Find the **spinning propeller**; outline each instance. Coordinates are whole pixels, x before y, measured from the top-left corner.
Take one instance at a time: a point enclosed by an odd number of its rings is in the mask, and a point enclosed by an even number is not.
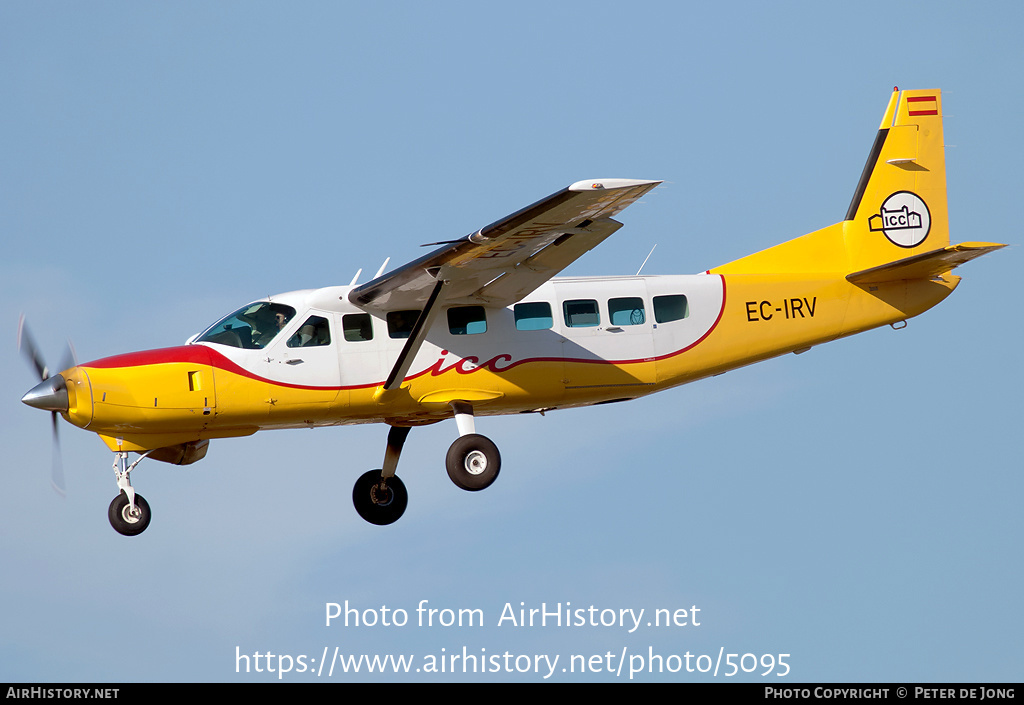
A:
[[[59,444],[58,423],[58,414],[69,410],[69,398],[65,379],[59,373],[51,376],[36,343],[29,332],[23,314],[19,321],[18,338],[18,348],[27,358],[39,377],[40,383],[22,397],[22,401],[30,406],[51,412],[53,444],[53,450],[51,484],[56,492],[63,496],[65,492],[65,483]],[[77,365],[74,350],[69,340],[68,347],[59,369],[64,370]]]

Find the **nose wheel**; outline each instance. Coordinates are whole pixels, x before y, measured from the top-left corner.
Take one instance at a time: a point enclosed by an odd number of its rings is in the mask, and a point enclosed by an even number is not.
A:
[[[116,452],[113,468],[119,493],[112,501],[108,509],[108,520],[115,531],[126,536],[134,536],[143,532],[149,525],[151,518],[150,507],[144,498],[136,493],[130,481],[130,472],[153,451],[147,451],[129,465],[127,452]]]
[[[126,494],[122,492],[112,500],[108,510],[108,518],[112,527],[119,533],[126,536],[133,536],[142,533],[149,525],[151,518],[151,511],[147,501],[140,494],[135,494],[133,507]]]

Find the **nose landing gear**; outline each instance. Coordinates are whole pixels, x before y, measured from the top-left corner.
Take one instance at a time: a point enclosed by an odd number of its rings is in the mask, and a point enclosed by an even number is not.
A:
[[[133,536],[139,534],[147,528],[151,519],[151,512],[147,501],[140,495],[136,494],[134,500],[134,508],[130,503],[126,494],[122,492],[113,499],[108,510],[108,518],[113,528],[119,533],[126,536]]]
[[[126,536],[134,536],[143,532],[149,525],[151,518],[151,511],[147,501],[140,495],[136,493],[130,482],[130,472],[153,451],[147,451],[129,465],[127,452],[117,452],[113,466],[116,482],[120,492],[112,501],[108,509],[108,519],[112,527],[119,533]]]

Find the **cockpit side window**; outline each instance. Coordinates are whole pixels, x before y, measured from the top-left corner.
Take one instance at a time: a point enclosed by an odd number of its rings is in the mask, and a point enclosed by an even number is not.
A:
[[[319,316],[310,316],[300,327],[296,333],[288,339],[287,346],[292,348],[299,347],[312,347],[329,345],[331,341],[330,336],[329,325],[327,319]]]
[[[271,342],[296,313],[295,309],[286,305],[268,302],[259,302],[242,308],[219,321],[197,338],[196,342],[206,342],[248,349],[261,349]]]

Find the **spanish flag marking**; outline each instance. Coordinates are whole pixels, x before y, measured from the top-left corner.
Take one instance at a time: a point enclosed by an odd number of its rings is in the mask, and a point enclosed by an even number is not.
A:
[[[937,95],[931,95],[929,96],[909,96],[906,98],[908,105],[908,116],[938,116],[938,110]]]

